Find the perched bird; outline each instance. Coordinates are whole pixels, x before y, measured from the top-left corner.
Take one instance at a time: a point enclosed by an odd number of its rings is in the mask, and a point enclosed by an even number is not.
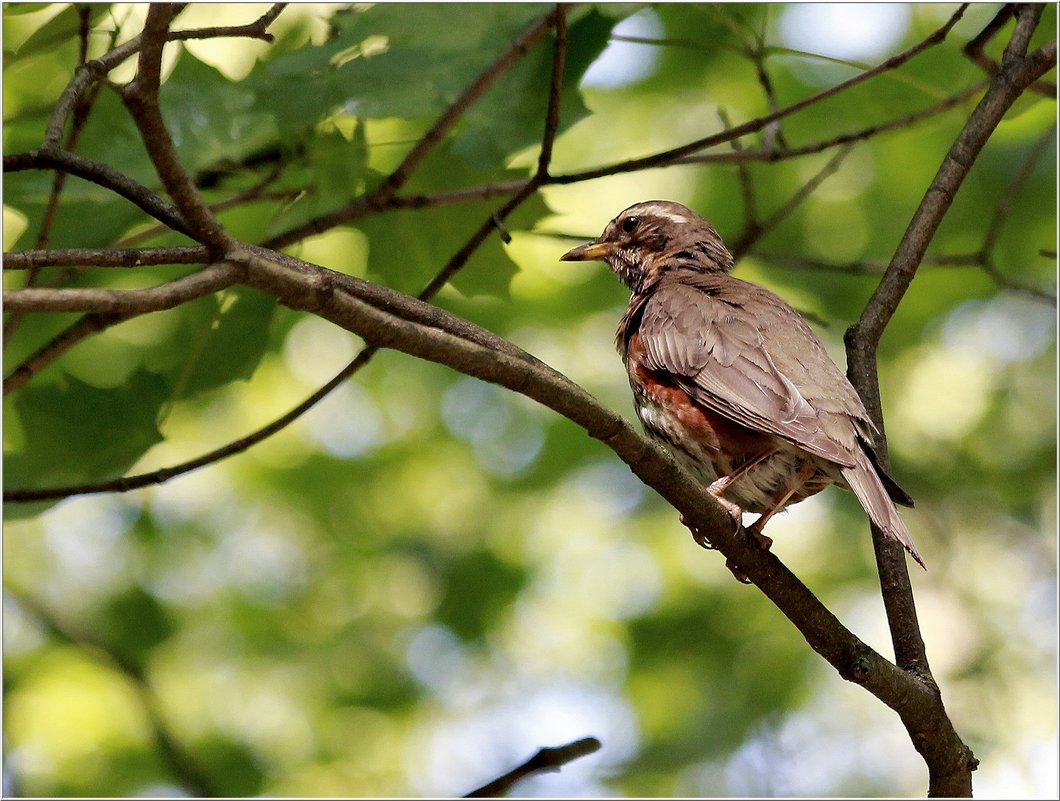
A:
[[[901,543],[919,564],[924,564],[894,504],[912,505],[912,500],[883,469],[872,446],[875,427],[856,391],[830,357],[805,320],[781,298],[762,287],[730,276],[734,259],[711,224],[686,206],[670,201],[648,201],[632,205],[612,220],[599,238],[568,251],[563,261],[604,260],[632,293],[617,332],[616,345],[625,362],[637,413],[649,435],[660,441],[708,485],[708,490],[740,524],[742,511],[761,514],[749,529],[766,549],[772,542],[760,532],[774,514],[834,484],[853,491],[869,516],[887,535]],[[747,581],[735,565],[728,565],[738,579]],[[700,545],[710,545],[693,530]]]

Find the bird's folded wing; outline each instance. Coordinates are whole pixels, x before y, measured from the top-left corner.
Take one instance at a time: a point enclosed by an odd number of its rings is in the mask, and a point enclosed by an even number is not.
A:
[[[698,287],[675,283],[660,287],[647,302],[642,315],[639,331],[651,369],[670,374],[675,382],[705,406],[749,428],[774,434],[792,442],[810,452],[846,467],[855,464],[850,448],[832,438],[822,427],[818,414],[789,376],[779,368],[765,346],[759,329],[731,305]],[[826,367],[839,372],[829,360]],[[812,339],[806,346],[817,346]],[[787,347],[800,344],[788,342]]]

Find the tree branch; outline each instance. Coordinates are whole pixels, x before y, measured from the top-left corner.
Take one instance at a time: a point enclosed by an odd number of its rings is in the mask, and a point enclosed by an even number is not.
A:
[[[242,271],[235,263],[218,262],[192,274],[167,283],[143,289],[63,288],[50,289],[32,288],[3,291],[3,304],[9,310],[33,312],[92,312],[104,314],[140,314],[173,308],[186,302],[231,286],[240,281]]]
[[[130,319],[137,315],[132,313],[95,313],[85,315],[73,324],[59,333],[18,365],[3,381],[3,393],[5,397],[25,385],[30,379],[81,341],[125,320]],[[55,498],[67,497],[69,493],[51,496]]]
[[[843,677],[861,685],[898,712],[909,731],[928,737],[956,737],[948,718],[937,713],[941,705],[937,690],[893,665],[854,636],[770,551],[765,551],[742,532],[733,534],[731,519],[704,487],[663,448],[636,432],[624,418],[599,403],[575,383],[512,344],[452,314],[376,285],[257,248],[232,256],[248,266],[247,283],[273,295],[290,308],[311,312],[355,333],[374,346],[393,349],[454,368],[464,374],[495,383],[526,396],[559,413],[611,448],[645,484],[655,489],[695,527],[706,532],[721,554],[739,564],[745,573],[800,631],[814,650],[827,659]]]
[[[1029,179],[1037,163],[1056,134],[1057,126],[1055,122],[1032,147],[1020,168],[1014,176],[1000,199],[983,241],[980,251],[984,263],[992,265],[994,252],[997,241],[1025,184]]]
[[[1030,84],[1056,63],[1055,44],[1029,56],[1022,55],[1018,42],[1027,42],[1042,10],[1023,8],[1002,65],[985,94],[951,147],[911,221],[881,281],[856,324],[847,331],[848,373],[881,433],[877,451],[886,463],[876,358],[877,346],[886,326],[909,287],[930,242],[976,158],[1007,110]],[[929,793],[933,796],[966,796],[971,794],[971,772],[976,764],[970,751],[951,727],[929,667],[917,617],[905,559],[900,547],[873,526],[873,540],[887,615],[898,666],[934,694],[937,724],[928,732],[913,726],[903,717],[914,745],[926,761],[929,771]]]
[[[755,243],[777,226],[811,196],[824,181],[838,170],[842,162],[849,154],[853,146],[845,145],[815,174],[802,186],[778,209],[764,221],[756,221],[747,227],[731,250],[735,261],[739,261]]]
[[[577,759],[595,753],[603,746],[595,737],[587,737],[562,746],[542,748],[526,761],[515,768],[490,782],[466,794],[464,798],[486,798],[503,796],[521,779],[539,772],[557,772],[565,765]]]
[[[723,131],[693,141],[684,145],[644,157],[615,163],[611,165],[577,172],[554,178],[553,183],[565,184],[665,165],[697,151],[723,143],[744,135],[756,132],[781,119],[820,102],[883,73],[897,68],[922,52],[943,42],[949,31],[963,15],[968,4],[962,4],[944,25],[913,46],[889,58],[877,66],[776,111]]]
[[[676,159],[672,164],[698,164],[760,161],[773,162],[819,153],[839,146],[869,139],[879,134],[906,127],[946,111],[959,105],[980,92],[988,85],[988,81],[983,81],[966,88],[930,107],[895,119],[804,146],[773,149],[750,149],[729,153],[697,154]]]
[[[41,489],[5,490],[5,501],[51,500],[81,494],[104,492],[123,492],[166,481],[177,476],[244,451],[281,430],[300,417],[371,360],[377,349],[369,345],[333,378],[285,414],[247,435],[185,462],[150,472],[102,482]],[[518,185],[514,195],[481,225],[416,297],[423,301],[429,300],[466,264],[477,249],[500,224],[547,180],[553,144],[557,133],[567,41],[566,32],[567,6],[558,5],[553,16],[556,32],[549,99],[537,171],[531,179]],[[10,376],[11,390],[5,384],[5,393],[20,386],[45,364],[86,336],[128,317],[88,315],[27,360]],[[301,269],[301,262],[293,259],[284,263],[293,269]]]
[[[975,37],[966,44],[963,50],[965,55],[991,75],[997,72],[999,65],[995,60],[985,53],[985,45],[994,38],[1012,16],[1017,4],[1009,3],[1003,6],[987,26]],[[1028,89],[1048,97],[1057,98],[1057,88],[1055,84],[1043,81],[1034,81],[1029,85]],[[1028,44],[1024,43],[1023,47],[1024,51]]]
[[[179,232],[191,237],[191,231],[178,210],[149,189],[108,165],[93,161],[60,149],[50,149],[45,146],[36,150],[4,156],[4,172],[16,172],[26,170],[59,169],[108,189],[127,199],[151,216]]]
[[[204,263],[208,261],[208,250],[202,246],[169,247],[121,249],[105,249],[81,248],[75,249],[16,251],[3,254],[3,270],[21,270],[56,266],[133,268],[147,265]]]
[[[174,144],[165,126],[159,105],[159,95],[162,51],[167,41],[170,23],[184,5],[150,4],[142,35],[136,78],[119,92],[139,130],[157,174],[184,218],[194,238],[210,247],[212,255],[219,256],[236,244],[208,209],[181,163]]]

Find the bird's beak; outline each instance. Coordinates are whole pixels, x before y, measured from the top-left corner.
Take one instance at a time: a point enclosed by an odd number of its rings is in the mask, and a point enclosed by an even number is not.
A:
[[[616,243],[598,240],[594,240],[574,248],[563,255],[560,260],[567,261],[605,260],[616,249]]]

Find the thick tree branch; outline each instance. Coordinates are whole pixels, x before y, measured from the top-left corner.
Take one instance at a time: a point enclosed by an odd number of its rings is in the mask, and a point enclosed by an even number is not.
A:
[[[3,254],[3,270],[21,270],[55,266],[78,267],[104,267],[131,268],[150,265],[204,263],[208,261],[208,250],[202,246],[166,247],[122,249],[96,249],[92,248],[76,249],[17,251]]]
[[[1017,12],[1019,20],[1000,70],[994,75],[989,88],[950,149],[912,219],[880,283],[859,319],[847,332],[848,373],[881,432],[883,431],[876,358],[877,346],[885,328],[912,281],[929,244],[975,160],[1006,112],[1023,91],[1056,63],[1055,43],[1029,56],[1021,54],[1042,10],[1022,6]],[[903,718],[914,744],[927,763],[929,771],[929,793],[933,796],[962,796],[971,795],[971,772],[975,766],[974,758],[949,723],[929,667],[917,617],[904,554],[873,525],[873,537],[885,605],[898,666],[936,695],[936,717],[944,732],[936,724],[929,733],[912,726]],[[878,445],[881,458],[886,460],[886,447],[882,433]]]
[[[374,346],[388,348],[452,367],[462,373],[495,383],[535,400],[583,427],[590,436],[602,441],[627,463],[638,477],[679,510],[690,524],[705,532],[723,555],[738,563],[751,580],[767,595],[800,631],[815,650],[827,659],[843,677],[863,686],[899,713],[908,730],[930,736],[956,737],[948,718],[936,715],[940,705],[937,690],[890,663],[849,632],[777,558],[741,532],[733,535],[731,519],[696,479],[658,445],[642,436],[623,418],[594,399],[579,386],[510,343],[452,314],[378,286],[259,249],[233,255],[249,267],[247,283],[273,295],[285,306],[314,313],[361,336]]]

